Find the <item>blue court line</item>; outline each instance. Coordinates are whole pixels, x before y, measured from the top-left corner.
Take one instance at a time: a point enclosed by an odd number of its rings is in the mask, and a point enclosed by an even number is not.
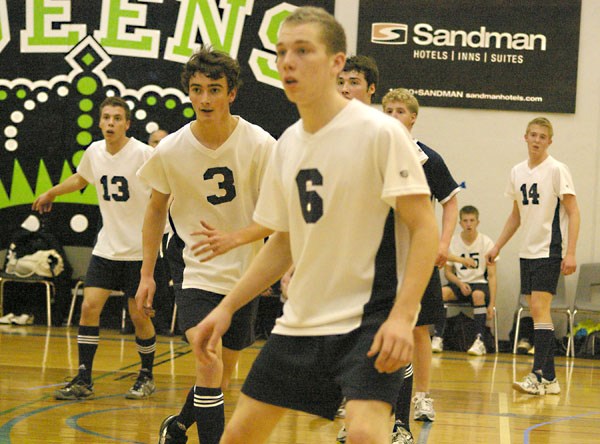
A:
[[[11,444],[10,435],[12,428],[16,426],[19,422],[23,421],[33,416],[50,410],[64,407],[75,403],[86,402],[86,400],[76,400],[74,401],[62,401],[54,405],[43,407],[27,412],[11,419],[5,423],[0,428],[0,443]],[[136,443],[138,442],[124,440],[103,435],[101,435],[95,432],[88,431],[75,425],[76,429],[84,432],[93,434],[122,442]],[[123,410],[137,408],[156,408],[157,404],[150,406],[133,406],[129,408],[116,408],[111,410]],[[124,394],[116,394],[93,398],[94,399],[106,399],[118,397],[122,397]],[[92,414],[103,411],[97,411],[87,412],[87,414]],[[174,390],[188,390],[187,388],[185,389],[169,389],[169,391]],[[77,417],[86,416],[84,414],[74,416]],[[68,423],[69,426],[73,427],[72,423]],[[48,398],[47,396],[41,399]],[[158,389],[157,392],[161,392]]]
[[[68,426],[80,432],[85,433],[89,435],[121,442],[139,444],[145,444],[137,441],[132,441],[124,439],[120,439],[112,436],[99,433],[92,430],[87,429],[83,427],[79,426],[78,421],[81,418],[92,415],[115,411],[147,408],[151,406],[136,406],[135,407],[123,408],[114,408],[82,413],[77,415],[72,416],[66,419],[66,422]]]
[[[430,431],[433,425],[433,422],[425,422],[422,427],[418,437],[417,444],[426,444],[428,440],[429,434]]]
[[[529,440],[531,432],[537,428],[547,425],[569,420],[582,418],[592,416],[600,415],[600,411],[598,412],[594,412],[577,415],[566,417],[561,418],[551,421],[544,422],[542,423],[536,424],[526,429],[524,433],[524,444],[529,444]]]
[[[0,412],[0,416],[7,414],[49,398],[51,395],[45,395],[40,398],[11,408]],[[107,372],[96,378],[94,378],[95,381],[103,379],[111,376],[122,371],[138,365],[141,363],[137,362],[113,371]],[[189,346],[185,343],[180,345],[174,350],[175,354],[174,360],[191,353],[191,349],[184,352],[179,352],[179,349]],[[171,358],[155,363],[154,367],[171,361]],[[25,389],[23,390],[34,390],[47,388],[47,386],[39,386]],[[172,352],[170,350],[156,356],[158,357],[168,355]],[[64,385],[64,383],[60,383],[59,385]],[[49,387],[55,386],[53,384]]]

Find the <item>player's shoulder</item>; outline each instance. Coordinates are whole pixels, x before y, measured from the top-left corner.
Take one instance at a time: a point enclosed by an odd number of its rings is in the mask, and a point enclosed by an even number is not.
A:
[[[274,142],[275,140],[273,136],[267,131],[263,128],[257,124],[249,122],[240,116],[236,116],[238,117],[238,123],[240,130],[244,132],[247,136],[253,137],[256,141],[260,143],[269,142]]]

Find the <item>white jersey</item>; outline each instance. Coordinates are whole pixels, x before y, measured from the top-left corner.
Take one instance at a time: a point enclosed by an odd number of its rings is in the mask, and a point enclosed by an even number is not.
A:
[[[276,322],[273,333],[296,336],[344,334],[360,326],[363,315],[380,310],[390,310],[396,295],[397,283],[402,281],[406,251],[400,251],[397,259],[393,240],[394,230],[392,209],[397,197],[416,194],[429,195],[429,189],[412,140],[405,128],[392,118],[353,99],[324,127],[313,134],[305,133],[301,119],[286,130],[278,142],[268,167],[254,217],[256,222],[277,231],[289,232],[292,257],[295,269],[282,315]],[[406,248],[406,226],[396,235],[405,241],[400,246]],[[383,238],[391,230],[391,237]]]
[[[450,245],[449,251],[453,254],[460,257],[473,259],[477,264],[476,268],[467,267],[460,263],[448,261],[447,265],[452,266],[454,273],[462,283],[487,283],[486,273],[487,267],[485,256],[494,246],[493,242],[486,234],[479,233],[473,243],[467,245],[463,240],[460,233],[453,235]]]
[[[569,194],[575,195],[575,190],[570,172],[567,166],[549,155],[543,162],[531,170],[527,160],[518,164],[511,170],[510,179],[505,192],[506,195],[517,202],[521,220],[521,227],[524,237],[519,254],[520,258],[529,259],[546,258],[551,257],[562,258],[566,252],[568,221],[565,209],[561,202],[564,195]]]
[[[111,260],[126,261],[141,261],[143,257],[142,252],[142,228],[145,211],[149,200],[151,189],[136,177],[136,171],[151,156],[152,148],[132,137],[120,151],[114,155],[107,152],[105,140],[93,142],[85,151],[77,170],[78,174],[91,184],[95,186],[102,218],[102,227],[99,233],[92,254]]]
[[[266,163],[275,140],[261,128],[237,117],[238,123],[229,138],[216,151],[203,146],[192,133],[190,124],[164,138],[149,161],[138,172],[138,176],[159,192],[171,195],[173,199],[169,212],[175,233],[186,243],[182,252],[184,265],[182,288],[196,288],[224,295],[228,293],[244,272],[263,244],[262,240],[236,248],[207,262],[202,262],[192,254],[191,246],[202,239],[190,234],[202,229],[201,220],[221,230],[229,232],[248,226],[252,221],[252,216],[258,197],[260,185]]]

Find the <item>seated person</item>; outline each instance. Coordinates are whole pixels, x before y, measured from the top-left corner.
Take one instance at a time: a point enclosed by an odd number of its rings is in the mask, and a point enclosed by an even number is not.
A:
[[[486,264],[485,255],[494,245],[491,239],[477,230],[479,223],[479,213],[476,207],[470,206],[464,206],[459,213],[460,225],[462,229],[461,233],[454,235],[451,242],[450,249],[451,254],[465,259],[469,258],[475,261],[476,266],[472,268],[466,266],[462,263],[454,261],[446,264],[444,271],[448,284],[442,288],[443,301],[470,301],[473,307],[476,335],[474,342],[468,351],[469,354],[479,356],[486,353],[486,348],[483,340],[483,336],[487,319],[492,319],[496,298],[496,269],[495,265]],[[445,317],[441,323],[436,325],[432,344],[434,352],[441,352],[443,348],[443,335],[445,327]]]

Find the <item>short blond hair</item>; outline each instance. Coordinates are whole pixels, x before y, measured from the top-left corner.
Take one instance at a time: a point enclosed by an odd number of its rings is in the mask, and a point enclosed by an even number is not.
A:
[[[335,54],[339,52],[346,53],[347,48],[345,31],[341,24],[328,12],[323,8],[311,6],[305,6],[298,8],[285,18],[283,24],[287,24],[296,25],[308,23],[316,23],[320,27],[322,40],[329,54]]]
[[[544,127],[548,129],[548,133],[550,138],[554,137],[553,136],[553,127],[551,123],[547,118],[543,117],[537,117],[529,122],[526,129],[526,135],[529,131],[532,125],[536,125]]]
[[[384,108],[389,102],[400,102],[406,105],[406,106],[411,113],[418,115],[419,109],[419,104],[417,99],[407,89],[403,88],[395,88],[388,91],[382,99],[382,104]]]

